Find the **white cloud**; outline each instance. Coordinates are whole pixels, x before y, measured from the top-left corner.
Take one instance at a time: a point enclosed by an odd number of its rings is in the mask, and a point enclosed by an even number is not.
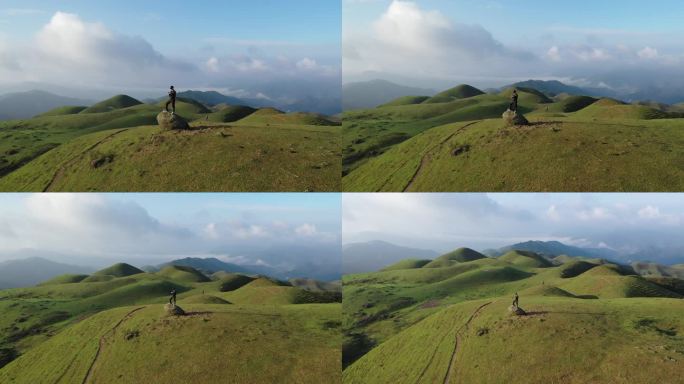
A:
[[[352,194],[343,196],[343,243],[374,240],[384,240],[403,245],[445,251],[463,246],[479,249],[494,248],[530,240],[550,241],[554,240],[575,246],[609,248],[625,252],[633,252],[654,246],[673,249],[684,248],[684,240],[681,236],[684,210],[676,195],[646,194],[642,195],[562,194]],[[663,254],[653,253],[654,259]]]
[[[658,50],[654,48],[648,47],[646,47],[641,50],[637,52],[637,54],[640,58],[645,59],[654,59],[658,57],[659,55]]]
[[[561,61],[560,51],[558,47],[556,46],[552,46],[547,52],[546,56],[551,60],[556,62]]]
[[[4,199],[0,195],[0,260],[17,257],[24,250],[33,250],[33,254],[60,255],[58,261],[80,264],[98,265],[124,261],[139,265],[159,263],[182,257],[220,257],[225,260],[245,265],[272,266],[282,271],[286,264],[288,269],[328,263],[325,270],[333,270],[340,261],[334,258],[339,254],[339,231],[339,227],[325,230],[327,218],[318,223],[319,218],[301,207],[266,204],[259,206],[241,205],[231,209],[219,208],[213,209],[212,219],[206,218],[208,213],[186,213],[176,216],[173,205],[164,210],[166,221],[153,216],[144,206],[121,195],[87,194],[29,194],[19,200],[21,204],[2,204]],[[192,204],[203,205],[202,197]]]
[[[511,63],[522,63],[535,59],[531,54],[506,47],[481,26],[454,22],[440,11],[423,9],[415,2],[399,0],[393,0],[384,13],[365,30],[351,29],[343,29],[343,66],[346,76],[358,76],[369,71],[376,71],[399,76],[417,77],[426,76],[438,77],[469,76],[478,76],[485,68],[495,72],[502,63],[516,69]]]
[[[212,72],[216,73],[220,71],[220,66],[219,59],[215,57],[212,57],[207,60],[206,64],[205,64],[207,69],[211,72]]]
[[[298,235],[303,236],[312,236],[317,234],[317,231],[316,226],[311,224],[305,223],[295,229],[295,233]]]
[[[304,58],[296,63],[296,67],[299,69],[304,70],[311,70],[317,68],[318,66],[316,61],[312,59],[308,58]]]
[[[255,46],[256,42],[211,46],[204,50],[193,46],[184,46],[185,42],[174,43],[173,50],[184,54],[175,56],[162,53],[143,37],[126,34],[100,22],[87,20],[76,13],[56,12],[30,39],[14,39],[11,44],[0,37],[0,84],[5,89],[28,90],[27,81],[31,88],[53,86],[57,89],[67,87],[74,92],[66,96],[93,98],[80,94],[89,91],[125,93],[140,97],[149,97],[151,92],[164,92],[170,80],[180,89],[185,88],[239,89],[244,91],[243,97],[253,97],[258,93],[268,95],[276,107],[286,109],[290,105],[305,100],[315,112],[337,113],[340,107],[330,107],[333,103],[327,101],[341,99],[340,65],[334,60],[340,49],[333,50],[327,45],[306,44],[286,41]],[[145,93],[137,96],[136,91]]]
[[[640,209],[638,212],[639,217],[643,218],[652,219],[656,218],[661,217],[660,209],[658,207],[654,207],[654,206],[649,205]]]

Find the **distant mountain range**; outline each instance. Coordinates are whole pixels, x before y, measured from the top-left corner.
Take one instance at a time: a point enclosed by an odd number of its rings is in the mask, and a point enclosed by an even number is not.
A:
[[[318,281],[335,281],[340,279],[341,275],[338,268],[332,262],[330,269],[314,265],[305,264],[299,265],[296,269],[287,271],[266,265],[240,265],[223,261],[216,258],[207,258],[187,257],[166,262],[161,264],[144,266],[140,269],[146,272],[154,273],[170,265],[191,267],[208,276],[220,271],[253,275],[265,275],[284,280],[297,279],[304,281],[311,279]],[[95,269],[81,266],[51,261],[45,258],[32,256],[24,257],[17,255],[17,259],[0,262],[0,289],[32,286],[60,275],[67,274],[91,274]],[[28,256],[35,251],[25,252]],[[79,262],[86,261],[79,258]]]
[[[348,274],[368,272],[376,271],[386,266],[408,258],[427,259],[437,257],[439,253],[431,250],[411,248],[397,245],[382,241],[372,241],[361,243],[352,243],[344,245],[342,254],[343,260],[343,273]]]
[[[499,257],[513,250],[534,252],[554,263],[556,257],[561,256],[580,257],[590,259],[600,259],[612,263],[633,266],[638,273],[645,275],[660,274],[665,276],[672,275],[677,275],[684,271],[684,264],[670,265],[683,262],[683,257],[675,258],[669,257],[670,253],[663,250],[653,249],[650,258],[647,250],[628,255],[622,254],[612,249],[606,248],[586,248],[569,245],[556,241],[527,241],[506,246],[496,249],[486,249],[481,253],[489,257]],[[343,273],[348,274],[373,272],[406,259],[433,259],[441,254],[431,250],[409,248],[382,241],[369,241],[371,242],[347,244],[343,248]],[[661,259],[653,255],[662,255],[669,256]]]
[[[664,90],[656,87],[630,92],[621,92],[608,88],[572,86],[556,80],[527,80],[503,86],[499,88],[493,88],[486,90],[493,94],[511,87],[528,88],[534,89],[552,97],[562,94],[582,96],[590,96],[600,98],[605,97],[618,99],[629,103],[636,102],[657,102],[671,105],[684,102],[684,92],[679,90]],[[433,90],[404,86],[384,80],[373,80],[362,82],[350,83],[343,86],[343,110],[364,109],[373,108],[403,96],[432,96],[438,92]]]
[[[178,97],[197,101],[209,107],[224,104],[235,106],[240,105],[256,108],[273,107],[288,112],[313,112],[328,115],[334,115],[341,112],[341,100],[334,98],[324,98],[306,97],[284,101],[265,98],[239,98],[227,95],[214,91],[201,91],[187,90],[178,93]],[[0,120],[28,119],[59,107],[70,106],[77,106],[90,107],[95,101],[64,96],[41,90],[29,90],[31,91],[8,93],[0,96]],[[166,97],[142,99],[145,103],[154,104],[166,99]]]
[[[93,101],[62,96],[39,90],[31,90],[31,91],[11,93],[0,95],[0,120],[23,119],[30,118],[58,107],[65,106],[89,106],[94,103]]]
[[[216,258],[206,258],[186,257],[188,258],[179,259],[158,265],[156,270],[159,270],[169,265],[184,266],[191,267],[207,275],[210,275],[216,272],[222,271],[249,274],[258,274],[271,275],[274,271],[270,268],[261,268],[257,266],[253,268],[242,266],[235,264],[222,261]]]
[[[411,87],[400,85],[384,80],[373,80],[365,82],[358,82],[345,84],[342,89],[343,95],[342,107],[344,111],[356,109],[360,109],[373,108],[386,103],[403,96],[431,96],[437,93],[435,90]]]
[[[592,258],[601,258],[609,260],[617,258],[619,256],[618,252],[607,248],[583,248],[567,245],[557,241],[528,241],[507,246],[497,249],[491,249],[485,250],[481,253],[491,257],[498,257],[512,250],[530,251],[545,256],[552,258],[560,255],[564,255],[576,257],[578,256]]]
[[[40,257],[31,257],[29,258],[5,261],[0,263],[0,289],[32,286],[62,274],[86,274],[94,271],[89,268],[61,263],[54,262]]]

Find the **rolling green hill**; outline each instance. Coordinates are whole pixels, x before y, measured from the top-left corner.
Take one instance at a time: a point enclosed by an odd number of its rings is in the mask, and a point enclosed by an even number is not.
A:
[[[477,260],[486,258],[486,256],[480,253],[469,248],[460,248],[453,251],[443,255],[437,258],[424,266],[424,267],[428,268],[432,268],[447,267],[455,263],[465,262]]]
[[[329,291],[313,293],[264,277],[254,280],[253,292],[242,293],[239,304],[226,299],[218,284],[190,267],[169,266],[156,273],[138,273],[128,264],[116,264],[89,277],[107,277],[106,281],[89,282],[79,276],[62,276],[35,287],[0,290],[0,351],[0,383],[103,383],[171,381],[201,383],[229,382],[240,383],[311,383],[340,381],[340,300],[328,300]],[[169,316],[164,307],[171,289],[178,291],[178,303],[186,312],[185,316]],[[268,288],[289,288],[292,292],[268,292]],[[225,273],[223,279],[238,276]],[[277,296],[269,300],[269,293]]]
[[[43,117],[58,116],[76,114],[81,112],[88,108],[84,106],[65,106],[63,107],[59,107],[44,113],[38,115],[35,117]]]
[[[676,150],[684,145],[684,115],[667,106],[627,104],[611,99],[598,100],[585,96],[569,96],[552,100],[541,92],[528,88],[519,88],[519,109],[531,122],[529,126],[507,127],[501,117],[508,107],[512,88],[497,94],[465,94],[463,99],[438,97],[430,103],[409,96],[374,109],[348,111],[343,114],[343,190],[348,192],[459,191],[678,191],[684,188],[684,168],[674,164],[684,164],[684,152]]]
[[[172,265],[164,268],[155,274],[177,281],[189,283],[198,282],[206,282],[211,280],[199,271],[191,267],[183,266]]]
[[[142,104],[143,103],[129,96],[125,95],[118,95],[111,98],[98,103],[87,108],[79,112],[84,114],[93,113],[97,113],[108,112],[113,110],[122,109]]]
[[[575,383],[591,382],[648,383],[654,377],[664,380],[678,370],[678,366],[684,359],[681,333],[684,329],[682,294],[677,292],[684,282],[673,278],[669,281],[643,278],[618,265],[593,263],[578,259],[556,266],[543,257],[531,252],[512,251],[504,256],[461,262],[435,268],[387,269],[377,272],[344,276],[343,327],[345,337],[343,347],[343,383],[384,383],[515,382],[524,375],[526,383],[562,382]],[[507,309],[516,291],[520,296],[520,305],[528,316],[512,316]],[[646,364],[641,372],[627,375],[622,368],[631,364]]]
[[[120,277],[129,276],[145,272],[129,264],[125,263],[118,263],[111,266],[96,272],[92,275],[109,276]]]
[[[178,99],[176,113],[191,122],[191,131],[161,131],[155,119],[164,104],[142,104],[131,98],[120,95],[77,113],[67,107],[32,119],[0,122],[0,191],[340,191],[339,123],[321,115],[302,113],[285,114],[275,110],[266,109],[255,111],[248,107],[226,107],[213,112],[195,100]]]
[[[536,253],[528,251],[513,250],[501,256],[498,259],[515,265],[533,268],[538,268],[549,267],[553,264],[551,262],[542,256]]]

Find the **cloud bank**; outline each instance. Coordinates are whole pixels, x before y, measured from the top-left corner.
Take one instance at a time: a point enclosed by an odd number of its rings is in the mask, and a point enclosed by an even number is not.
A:
[[[459,82],[466,82],[481,87],[496,87],[527,79],[558,79],[574,85],[607,89],[627,98],[652,98],[668,102],[684,102],[681,90],[684,85],[684,56],[680,43],[674,42],[677,34],[562,27],[539,27],[538,36],[520,41],[515,47],[504,44],[476,22],[463,23],[440,11],[423,9],[416,1],[393,0],[382,14],[371,23],[364,26],[348,23],[343,32],[343,65],[345,82],[381,78],[405,83],[409,85],[444,89]],[[359,5],[348,1],[344,6],[351,7]]]
[[[626,259],[648,259],[669,262],[684,262],[684,239],[679,235],[684,228],[684,209],[676,194],[613,194],[607,195],[585,194],[411,194],[349,194],[343,196],[343,243],[376,240],[383,240],[407,246],[445,251],[464,246],[480,249],[495,248],[529,240],[558,241],[582,247],[608,247],[618,252]]]
[[[117,31],[101,23],[84,20],[77,14],[56,12],[44,26],[25,44],[0,40],[0,81],[6,88],[19,87],[22,83],[47,84],[82,89],[102,89],[148,96],[163,92],[171,81],[180,88],[215,89],[238,97],[267,98],[282,106],[307,98],[339,99],[341,72],[339,62],[319,53],[319,47],[298,46],[290,55],[268,52],[270,44],[259,46],[259,42],[233,42],[226,44],[226,39],[210,38],[196,43],[203,48],[187,47],[184,55],[170,55],[162,53],[144,38]]]
[[[184,257],[217,257],[237,264],[269,266],[282,273],[290,271],[320,271],[327,275],[339,270],[340,238],[339,227],[329,226],[328,217],[320,220],[309,214],[304,218],[300,208],[294,207],[290,211],[282,212],[276,217],[267,212],[277,210],[275,206],[265,209],[240,208],[241,214],[208,214],[200,209],[193,215],[197,218],[186,221],[181,215],[176,219],[160,219],[151,215],[147,209],[137,202],[123,198],[114,198],[99,194],[32,194],[21,197],[19,206],[0,205],[0,261],[14,258],[29,249],[33,255],[61,255],[57,261],[101,267],[114,262],[126,261],[136,265],[157,264]],[[196,205],[202,205],[199,197]]]

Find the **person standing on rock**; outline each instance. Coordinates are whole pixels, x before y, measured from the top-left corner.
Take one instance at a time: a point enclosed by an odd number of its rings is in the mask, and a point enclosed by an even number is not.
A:
[[[515,308],[519,308],[519,297],[517,291],[514,296],[513,302],[512,304]]]
[[[512,111],[517,112],[518,104],[518,94],[516,89],[514,89],[512,94],[510,107],[508,108]]]
[[[168,107],[170,103],[172,106],[172,114],[175,114],[176,93],[176,92],[173,85],[172,84],[168,93],[169,97],[169,99],[166,104],[165,107],[165,111],[169,113]]]
[[[171,295],[171,297],[169,299],[169,304],[172,304],[175,308],[176,304],[176,290],[174,289],[172,289],[170,293]]]

